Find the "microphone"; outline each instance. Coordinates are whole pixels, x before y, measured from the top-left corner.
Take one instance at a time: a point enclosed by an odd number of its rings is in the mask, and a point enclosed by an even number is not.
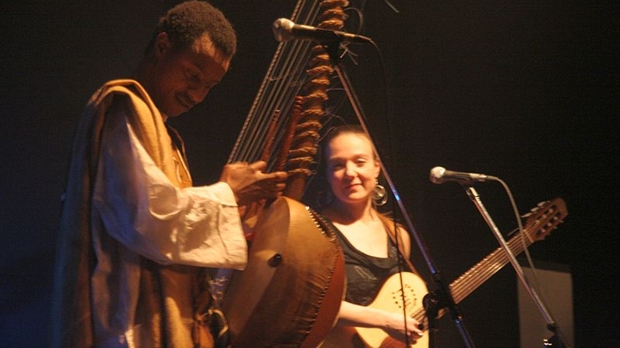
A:
[[[462,184],[472,184],[478,182],[484,182],[488,180],[497,180],[498,178],[493,176],[489,176],[484,174],[469,173],[452,171],[446,170],[445,168],[437,166],[431,169],[430,174],[430,181],[436,184],[441,184],[445,182],[452,181],[458,182]]]
[[[272,27],[274,35],[277,41],[283,42],[295,39],[304,40],[312,40],[325,43],[343,42],[362,43],[368,43],[373,41],[370,38],[363,36],[340,31],[319,28],[306,25],[297,24],[285,18],[279,18],[274,22]]]

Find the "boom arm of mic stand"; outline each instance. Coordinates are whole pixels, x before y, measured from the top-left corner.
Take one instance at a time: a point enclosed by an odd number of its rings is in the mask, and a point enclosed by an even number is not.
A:
[[[556,334],[559,334],[559,329],[556,323],[535,290],[530,286],[522,269],[494,222],[484,206],[477,192],[473,186],[467,185],[463,185],[465,188],[468,195],[477,208],[492,231],[499,243],[506,253],[520,280],[538,308],[547,323],[547,328]],[[570,348],[567,343],[563,341],[563,336],[559,335],[560,340],[562,341],[561,348]]]
[[[451,313],[467,347],[475,347],[466,329],[449,290],[441,280],[441,274],[434,265],[426,246],[414,228],[409,214],[406,209],[386,168],[377,150],[374,145],[374,140],[366,124],[366,118],[348,77],[346,73],[339,64],[338,52],[339,42],[332,42],[324,46],[332,62],[350,102],[362,128],[371,140],[371,145],[375,155],[379,161],[384,176],[391,190],[401,212],[406,225],[413,237],[427,265],[444,297],[450,300],[441,302],[448,306]]]

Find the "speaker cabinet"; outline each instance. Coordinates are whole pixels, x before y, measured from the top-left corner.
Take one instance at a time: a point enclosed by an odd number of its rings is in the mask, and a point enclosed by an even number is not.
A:
[[[568,345],[574,348],[573,296],[571,273],[567,266],[560,264],[538,262],[534,261],[535,272],[521,261],[524,274],[542,301],[550,316],[554,319],[561,331]],[[529,292],[521,282],[517,275],[517,289],[520,336],[520,348],[543,347],[544,339],[549,339],[553,334],[547,327],[547,321]],[[539,287],[535,286],[537,279]]]

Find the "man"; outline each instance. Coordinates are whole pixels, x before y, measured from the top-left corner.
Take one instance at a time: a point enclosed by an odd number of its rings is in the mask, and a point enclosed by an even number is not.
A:
[[[219,183],[202,187],[192,187],[181,139],[165,122],[189,110],[204,99],[208,93],[225,76],[236,49],[236,35],[231,25],[219,10],[205,2],[188,1],[173,8],[161,19],[133,80],[115,80],[107,83],[91,97],[76,135],[63,211],[57,257],[52,326],[52,346],[65,347],[99,346],[104,347],[212,347],[216,345],[212,332],[219,319],[214,313],[206,273],[206,267],[243,269],[247,260],[247,248],[241,224],[238,207],[258,200],[278,197],[285,184],[286,172],[264,173],[265,163],[235,163],[224,166]]]

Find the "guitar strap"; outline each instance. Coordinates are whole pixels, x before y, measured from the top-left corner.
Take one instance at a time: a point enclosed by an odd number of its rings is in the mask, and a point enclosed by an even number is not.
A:
[[[386,216],[382,214],[378,214],[381,220],[384,225],[389,237],[396,246],[401,257],[407,265],[411,271],[416,274],[419,274],[415,267],[413,265],[410,260],[410,255],[406,255],[403,249],[403,242],[402,238],[396,238],[397,233],[395,232],[397,231],[400,233],[405,231],[403,226]]]

